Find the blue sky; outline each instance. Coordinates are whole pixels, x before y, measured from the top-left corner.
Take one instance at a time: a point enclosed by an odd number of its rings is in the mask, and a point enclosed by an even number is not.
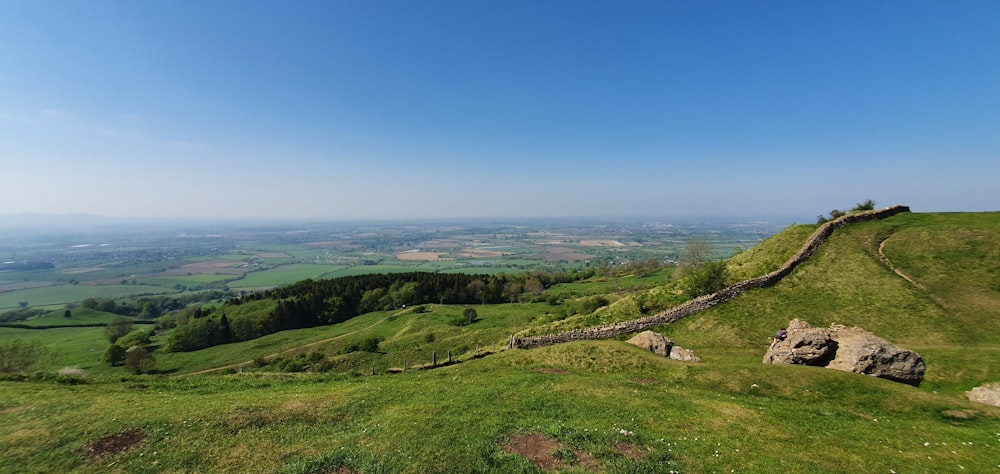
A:
[[[1000,2],[887,2],[718,1],[678,2],[494,1],[100,1],[57,2],[6,0],[0,10],[0,213],[85,213],[109,216],[299,219],[598,216],[798,216],[799,223],[870,198],[882,205],[908,204],[916,211],[1000,211]]]

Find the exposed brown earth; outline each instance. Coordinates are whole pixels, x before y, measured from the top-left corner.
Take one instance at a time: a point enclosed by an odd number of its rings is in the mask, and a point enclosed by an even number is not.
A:
[[[107,436],[87,446],[84,453],[86,457],[93,460],[101,457],[107,454],[117,454],[128,450],[144,441],[148,436],[143,431],[136,429],[130,429],[113,435]]]
[[[543,471],[551,471],[567,469],[573,467],[581,468],[594,472],[598,472],[599,461],[590,454],[584,451],[575,449],[571,450],[577,460],[572,466],[566,461],[556,456],[557,452],[564,450],[562,444],[556,441],[537,433],[528,433],[511,437],[509,442],[503,446],[504,453],[522,455]]]

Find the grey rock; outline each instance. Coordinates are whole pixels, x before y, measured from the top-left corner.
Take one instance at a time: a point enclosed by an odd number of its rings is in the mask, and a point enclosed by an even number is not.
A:
[[[643,331],[633,337],[626,342],[638,346],[665,357],[669,357],[673,343],[667,338],[661,334],[650,331]]]
[[[775,364],[793,364],[819,366],[825,366],[833,357],[836,352],[836,344],[830,336],[830,331],[822,328],[813,328],[803,321],[796,319],[791,321],[787,329],[788,335],[786,339],[770,347],[764,358],[764,363]]]
[[[686,362],[701,362],[701,359],[695,355],[693,351],[679,346],[673,346],[670,352],[669,357],[671,359]]]
[[[813,328],[803,321],[796,319],[789,323],[787,339],[769,348],[764,357],[763,363],[780,364],[800,364],[826,367],[838,370],[870,375],[916,386],[920,384],[926,371],[926,367],[921,357],[912,351],[902,349],[883,339],[860,328],[849,328],[835,327],[831,329]]]

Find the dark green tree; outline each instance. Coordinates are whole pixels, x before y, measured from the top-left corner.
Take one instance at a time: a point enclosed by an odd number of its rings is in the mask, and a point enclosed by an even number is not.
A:
[[[850,210],[853,212],[857,212],[874,210],[876,205],[875,201],[870,198],[860,203],[857,203],[855,207]]]
[[[708,261],[688,271],[681,285],[686,296],[693,298],[713,293],[726,287],[726,265],[724,261]]]
[[[137,347],[128,352],[125,358],[125,368],[131,372],[137,374],[149,373],[155,369],[156,363],[155,357],[144,348],[142,347]]]
[[[381,339],[377,337],[369,337],[364,340],[360,346],[360,350],[362,351],[371,353],[378,352]]]
[[[127,354],[125,349],[117,344],[111,344],[104,352],[102,356],[102,361],[112,366],[116,366],[120,365],[125,361]]]
[[[125,317],[119,316],[114,319],[105,329],[105,335],[111,343],[115,343],[118,339],[132,331],[133,327],[132,321]]]
[[[464,318],[468,322],[465,324],[472,324],[478,317],[477,311],[472,308],[466,308],[463,313]]]

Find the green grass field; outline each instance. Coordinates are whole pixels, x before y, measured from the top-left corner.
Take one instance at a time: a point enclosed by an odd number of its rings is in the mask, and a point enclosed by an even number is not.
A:
[[[267,270],[248,273],[244,278],[230,282],[232,287],[256,287],[277,286],[312,278],[320,278],[328,274],[336,274],[344,269],[344,266],[307,264],[284,265]]]
[[[62,285],[13,291],[0,294],[0,311],[18,308],[20,302],[27,302],[32,307],[53,307],[79,302],[87,298],[116,298],[128,296],[164,294],[173,292],[173,290],[157,286],[130,284],[128,285],[102,285],[98,286],[84,285]]]
[[[157,286],[173,289],[178,285],[185,287],[194,287],[199,285],[203,285],[223,282],[236,279],[238,275],[185,275],[187,276],[167,277],[155,277],[138,279],[135,281],[139,284]]]
[[[547,456],[561,472],[684,473],[995,472],[1000,471],[1000,408],[968,402],[965,392],[986,382],[1000,382],[1000,266],[1000,213],[976,214],[901,214],[886,220],[842,228],[809,260],[776,286],[751,292],[658,330],[703,358],[697,365],[664,359],[618,340],[582,341],[528,350],[504,350],[510,334],[547,323],[558,305],[522,303],[473,307],[480,317],[471,326],[452,325],[466,307],[427,305],[423,314],[410,309],[366,314],[339,325],[278,333],[261,339],[182,354],[155,353],[162,376],[132,376],[94,361],[106,345],[101,328],[34,330],[0,329],[0,339],[32,338],[59,350],[40,375],[0,380],[0,451],[10,472],[190,472],[547,473],[518,452]],[[770,334],[796,316],[816,326],[859,325],[925,358],[927,377],[919,387],[823,368],[761,364]],[[814,226],[796,226],[729,260],[731,274],[748,278],[774,269],[797,250]],[[288,359],[315,352],[334,362],[340,373],[276,373],[245,364],[243,373],[192,373],[276,355]],[[567,298],[631,286],[635,292],[618,295],[622,306],[646,293],[670,290],[673,281],[667,271],[644,278],[586,282],[550,290]],[[382,340],[377,353],[344,352],[346,347],[374,336]],[[91,374],[82,381],[50,374],[67,364],[85,368]],[[459,363],[424,371],[431,353],[442,362],[450,349]],[[107,452],[100,440],[135,440],[125,452]],[[605,309],[603,318],[628,318],[630,311]]]

